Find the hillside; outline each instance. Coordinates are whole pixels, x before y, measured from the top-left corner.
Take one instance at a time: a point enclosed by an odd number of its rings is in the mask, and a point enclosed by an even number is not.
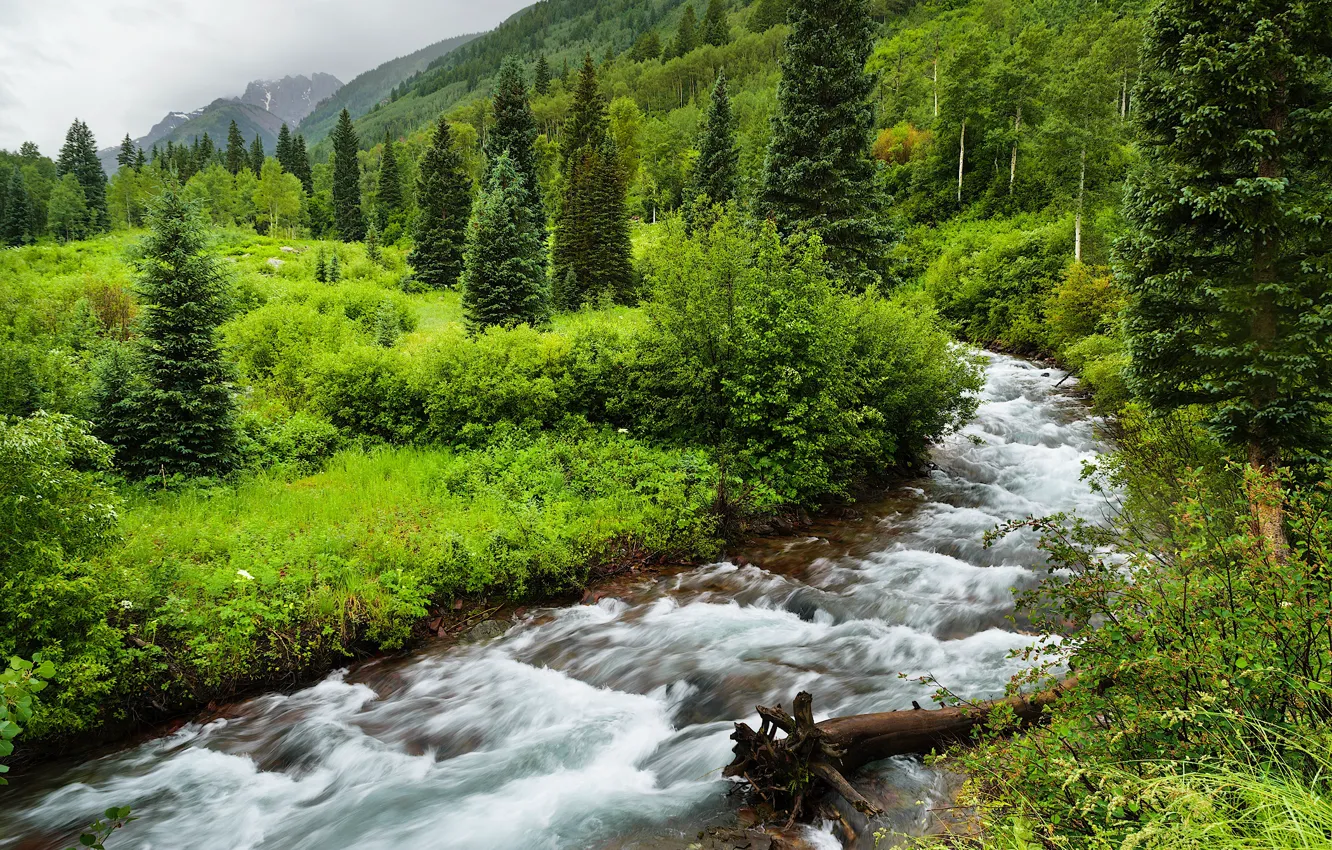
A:
[[[392,60],[359,75],[331,96],[317,103],[311,113],[302,120],[300,130],[312,142],[326,137],[331,130],[341,109],[346,108],[354,115],[362,115],[390,95],[391,91],[404,80],[421,71],[463,45],[478,37],[476,34],[466,34],[440,41],[409,55]]]

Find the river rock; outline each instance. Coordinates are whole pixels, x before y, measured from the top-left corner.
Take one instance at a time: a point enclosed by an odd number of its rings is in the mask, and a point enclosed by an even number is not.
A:
[[[475,642],[485,642],[503,636],[512,624],[504,621],[494,620],[486,620],[474,627],[466,633],[465,640]]]
[[[300,253],[298,249],[290,246],[282,246],[279,250],[283,253],[295,254]]]
[[[283,261],[277,258],[271,258],[267,261],[267,265],[275,269],[282,267],[285,263]]]

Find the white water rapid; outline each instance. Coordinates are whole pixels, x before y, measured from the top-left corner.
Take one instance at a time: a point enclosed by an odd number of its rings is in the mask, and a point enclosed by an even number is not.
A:
[[[1098,518],[1105,508],[1080,480],[1081,466],[1097,449],[1086,410],[1055,387],[1065,374],[992,355],[978,419],[937,449],[932,476],[853,517],[823,522],[801,537],[759,543],[747,556],[752,565],[720,564],[642,583],[596,605],[534,612],[490,644],[424,650],[411,658],[368,664],[299,692],[254,699],[223,720],[188,725],[175,734],[77,765],[65,763],[29,773],[0,797],[0,849],[57,850],[107,806],[128,804],[140,818],[112,839],[112,846],[148,850],[295,850],[309,848],[485,850],[686,847],[707,826],[732,822],[735,804],[718,772],[729,761],[733,721],[752,718],[755,704],[786,704],[803,688],[814,693],[816,717],[928,705],[931,690],[897,674],[932,675],[964,696],[995,697],[1020,664],[1007,654],[1031,641],[1004,619],[1012,610],[1012,588],[1030,585],[1041,557],[1029,537],[1014,536],[986,551],[982,534],[1006,520],[1067,510]],[[885,824],[907,833],[924,828],[928,808],[947,798],[946,779],[912,759],[897,759],[868,770],[862,777],[890,805]],[[810,836],[816,847],[840,846],[825,834]]]

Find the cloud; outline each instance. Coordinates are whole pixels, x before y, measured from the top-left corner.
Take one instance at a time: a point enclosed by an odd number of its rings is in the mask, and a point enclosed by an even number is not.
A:
[[[487,30],[533,0],[381,0],[234,0],[219,3],[196,0],[40,0],[0,0],[0,147],[12,150],[25,140],[36,141],[46,154],[55,153],[75,116],[89,123],[101,146],[110,146],[127,133],[139,137],[169,111],[195,109],[216,99],[240,95],[250,80],[327,71],[345,82],[383,62],[459,34]]]

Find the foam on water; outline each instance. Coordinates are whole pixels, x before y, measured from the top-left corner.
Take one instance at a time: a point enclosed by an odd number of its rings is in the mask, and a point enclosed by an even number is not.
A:
[[[1079,479],[1083,463],[1094,458],[1095,436],[1084,410],[1055,389],[1063,373],[992,355],[978,419],[937,449],[932,476],[867,523],[869,539],[853,545],[819,537],[796,537],[781,548],[799,570],[720,564],[644,585],[618,601],[536,614],[490,645],[431,651],[409,661],[376,663],[296,693],[255,699],[228,720],[189,726],[173,735],[90,762],[25,776],[0,813],[0,848],[67,847],[69,836],[110,805],[131,805],[139,817],[124,838],[132,847],[210,850],[313,848],[574,848],[683,847],[699,828],[724,821],[731,806],[718,770],[729,761],[731,724],[760,704],[787,703],[802,688],[815,693],[817,716],[897,709],[928,700],[929,689],[897,674],[932,675],[966,697],[995,696],[1019,666],[1009,653],[1031,642],[1005,622],[1014,590],[1034,583],[1041,556],[1029,535],[1015,535],[987,550],[983,533],[1010,519],[1070,510],[1095,519],[1103,507]],[[863,779],[912,800],[884,823],[901,832],[924,828],[924,812],[913,801],[945,799],[940,777],[909,758],[874,766]],[[828,828],[807,830],[811,847],[838,847]]]

